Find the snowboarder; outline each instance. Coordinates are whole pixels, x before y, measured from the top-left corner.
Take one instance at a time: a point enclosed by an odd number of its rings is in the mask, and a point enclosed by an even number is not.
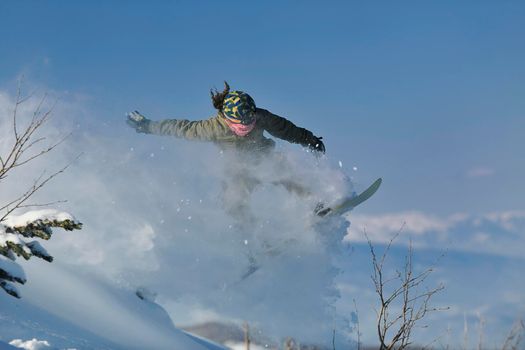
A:
[[[299,144],[316,152],[325,153],[325,147],[321,138],[314,135],[311,131],[297,126],[288,120],[261,108],[257,108],[252,97],[244,92],[230,89],[229,85],[225,81],[225,89],[221,92],[211,90],[211,97],[213,105],[217,111],[217,115],[205,120],[192,121],[179,119],[170,119],[158,121],[151,121],[136,111],[128,114],[127,123],[139,133],[173,136],[190,140],[208,141],[214,143],[223,150],[235,153],[235,163],[228,167],[229,174],[225,177],[235,181],[226,181],[224,190],[225,202],[228,212],[237,217],[245,217],[249,213],[247,201],[251,192],[261,182],[250,168],[274,153],[275,141],[264,136],[264,131],[277,138],[293,143]],[[282,185],[290,191],[305,197],[311,193],[303,186],[292,179],[281,178],[271,183]]]

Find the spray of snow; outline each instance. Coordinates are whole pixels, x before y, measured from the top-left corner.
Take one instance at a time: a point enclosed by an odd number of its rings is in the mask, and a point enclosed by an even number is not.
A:
[[[80,153],[84,153],[67,171],[35,196],[35,202],[68,199],[57,208],[72,213],[84,224],[83,231],[66,234],[45,244],[56,260],[52,267],[95,275],[105,282],[132,290],[142,286],[157,293],[156,299],[168,312],[176,324],[185,325],[218,317],[247,322],[276,337],[295,337],[306,342],[331,344],[333,328],[337,328],[341,343],[345,343],[351,329],[347,320],[334,307],[339,294],[334,281],[339,272],[334,258],[339,252],[349,223],[341,218],[317,221],[312,213],[317,202],[329,202],[349,192],[350,185],[346,176],[326,158],[319,159],[295,145],[284,145],[277,150],[278,164],[287,164],[276,173],[276,157],[252,169],[260,183],[248,198],[250,220],[239,221],[225,212],[229,204],[222,191],[230,163],[229,156],[209,144],[189,142],[172,138],[137,134],[126,126],[122,117],[116,116],[99,126],[96,118],[75,101],[63,101],[64,107],[55,111],[55,118],[43,131],[48,135],[60,135],[74,129],[74,136],[62,147],[18,172],[18,181],[1,189],[0,200],[4,202],[24,189],[42,169],[53,170],[70,162]],[[30,264],[25,272],[46,277],[24,286],[26,299],[67,319],[86,319],[86,311],[107,313],[108,317],[99,317],[86,325],[92,332],[112,338],[109,330],[120,322],[111,318],[111,306],[103,302],[104,298],[89,298],[90,292],[67,288],[51,288],[55,285],[73,286],[71,273],[49,273],[49,264]],[[305,198],[292,195],[282,186],[272,184],[284,178],[296,180],[314,194]],[[13,106],[13,99],[3,93],[0,97],[0,111]],[[73,298],[90,299],[90,307],[80,308]],[[50,303],[40,295],[48,287],[56,302]],[[259,268],[243,281],[242,277],[254,263]],[[0,131],[7,136],[8,120],[1,119]],[[25,106],[25,113],[32,112],[33,106]]]

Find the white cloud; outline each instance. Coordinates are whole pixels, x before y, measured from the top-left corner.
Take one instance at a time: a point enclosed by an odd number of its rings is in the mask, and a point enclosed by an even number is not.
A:
[[[457,250],[509,256],[522,256],[525,249],[525,211],[512,211],[492,213],[478,216],[459,213],[445,217],[440,217],[416,211],[394,213],[375,215],[355,215],[351,214],[347,217],[352,221],[344,240],[351,242],[366,242],[365,231],[370,239],[375,243],[387,243],[396,233],[400,232],[399,238],[394,244],[406,244],[410,238],[415,246]]]
[[[455,215],[446,219],[416,211],[410,211],[406,212],[392,213],[376,215],[359,215],[349,214],[348,217],[351,222],[351,226],[345,239],[350,241],[365,242],[364,230],[372,241],[378,243],[387,243],[395,233],[400,231],[401,235],[421,236],[432,232],[436,234],[444,233],[453,225],[458,221],[462,219],[462,215]]]
[[[50,343],[44,340],[40,340],[33,338],[33,339],[25,341],[24,341],[20,339],[16,339],[12,340],[9,344],[14,346],[20,348],[28,350],[42,350],[49,349],[50,347]]]

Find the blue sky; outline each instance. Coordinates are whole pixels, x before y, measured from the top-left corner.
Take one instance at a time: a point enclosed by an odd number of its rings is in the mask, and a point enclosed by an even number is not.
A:
[[[394,209],[428,211],[445,215],[459,211],[475,213],[522,208],[525,147],[524,89],[525,67],[525,6],[521,1],[430,2],[378,3],[342,2],[325,3],[305,1],[251,3],[230,1],[223,2],[165,1],[146,2],[132,1],[19,1],[0,3],[0,30],[2,45],[0,81],[9,88],[19,74],[57,90],[87,94],[98,110],[93,119],[112,123],[120,128],[123,113],[136,108],[151,117],[169,117],[206,118],[213,113],[207,91],[227,79],[233,87],[251,93],[259,105],[287,117],[325,137],[329,157],[342,161],[348,170],[357,165],[356,179],[364,185],[380,175],[385,179],[384,188],[362,211],[383,212]]]
[[[209,99],[209,89],[227,80],[233,88],[249,92],[258,104],[324,137],[328,156],[335,165],[339,160],[360,187],[380,176],[385,179],[380,191],[351,215],[357,231],[361,222],[376,227],[379,243],[406,220],[408,233],[436,255],[450,248],[455,252],[445,266],[453,281],[470,281],[470,286],[481,282],[470,277],[480,273],[479,264],[494,262],[495,269],[509,272],[507,292],[518,294],[506,308],[499,308],[498,317],[510,319],[525,306],[523,285],[513,277],[524,260],[518,249],[524,246],[525,150],[525,5],[524,1],[409,1],[405,2],[309,1],[15,1],[0,3],[0,89],[14,91],[17,79],[23,74],[27,81],[60,94],[80,96],[89,113],[86,124],[105,123],[109,130],[125,130],[124,113],[136,108],[154,120],[167,117],[206,118],[215,113]],[[450,286],[450,301],[464,306],[455,310],[473,312],[473,300],[482,300],[497,310],[503,297],[497,288],[478,292],[474,299],[464,295],[457,283]],[[490,271],[491,281],[498,272]]]

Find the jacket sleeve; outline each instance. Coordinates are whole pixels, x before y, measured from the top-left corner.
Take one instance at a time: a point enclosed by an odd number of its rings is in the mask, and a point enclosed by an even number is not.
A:
[[[273,136],[287,141],[293,143],[297,143],[303,146],[310,146],[316,144],[316,139],[312,132],[306,129],[297,126],[290,121],[284,118],[274,114],[266,110],[257,108],[257,114],[258,122],[262,125],[265,130]]]
[[[189,140],[206,141],[213,141],[216,137],[215,123],[213,122],[213,118],[205,120],[193,121],[179,119],[170,119],[158,121],[149,121],[142,131],[149,134],[172,136]]]

